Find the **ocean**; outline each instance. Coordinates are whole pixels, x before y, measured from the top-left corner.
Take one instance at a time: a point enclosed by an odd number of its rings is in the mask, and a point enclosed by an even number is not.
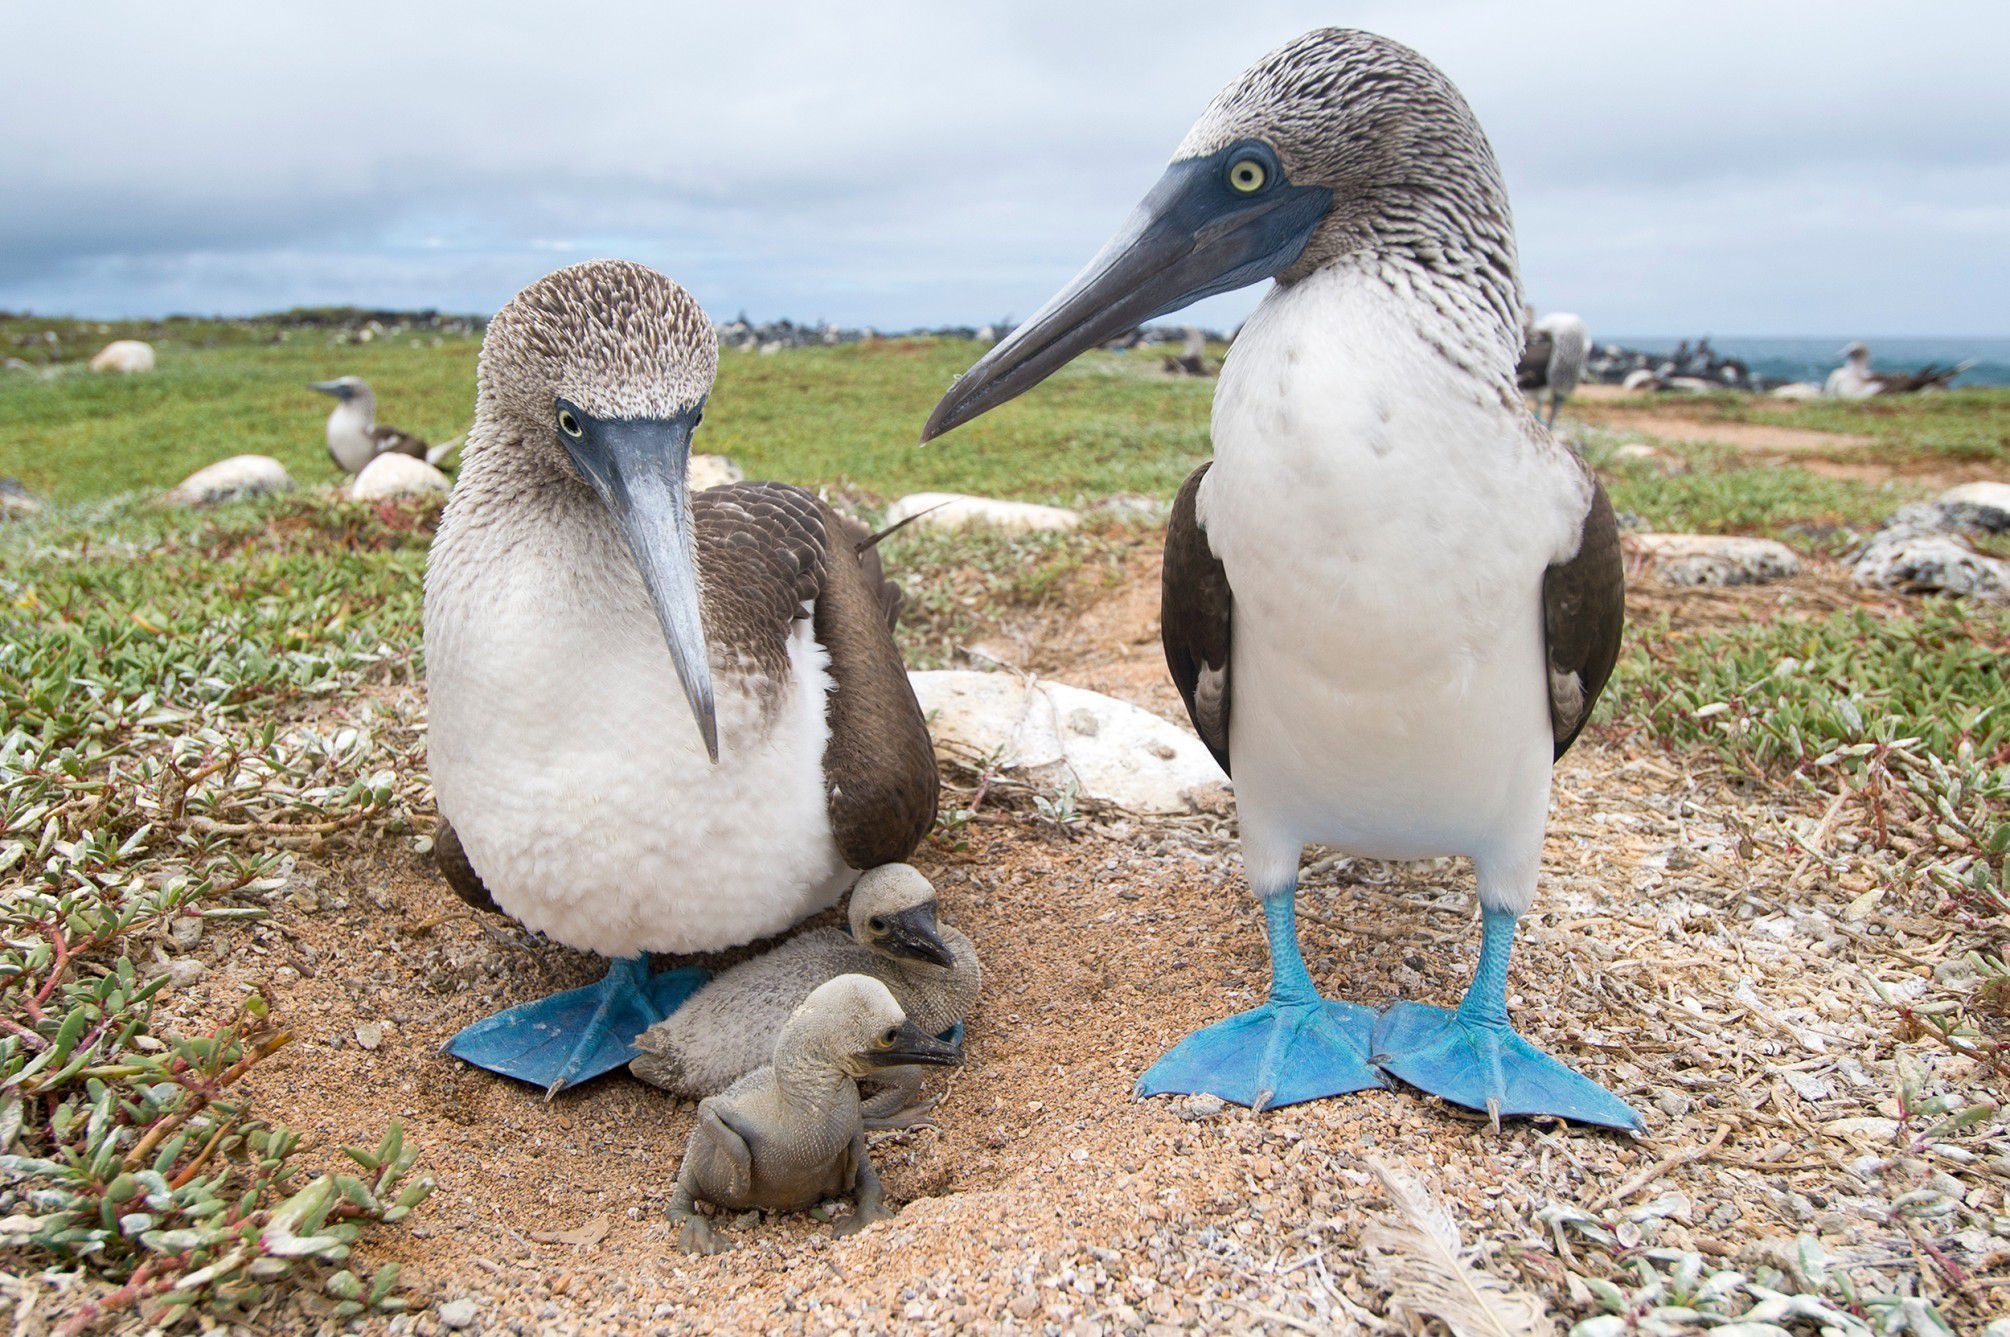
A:
[[[1913,338],[1860,336],[1871,350],[1874,370],[1914,371],[1928,364],[1950,365],[1973,358],[1977,364],[1954,382],[1961,387],[2010,385],[2010,337]],[[1841,361],[1840,350],[1851,340],[1851,336],[1788,337],[1740,337],[1711,335],[1711,345],[1720,355],[1744,360],[1756,375],[1783,380],[1821,382]],[[1632,350],[1671,353],[1685,336],[1607,335],[1592,331],[1593,344],[1616,344]],[[1686,336],[1693,345],[1696,335]]]

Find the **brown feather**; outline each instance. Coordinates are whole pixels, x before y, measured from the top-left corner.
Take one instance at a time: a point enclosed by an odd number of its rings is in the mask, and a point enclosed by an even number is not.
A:
[[[457,834],[451,825],[443,818],[437,826],[434,837],[434,858],[437,866],[459,898],[473,908],[488,912],[501,913],[500,908],[474,869]]]
[[[1547,569],[1544,576],[1543,599],[1555,758],[1560,759],[1580,734],[1616,664],[1624,620],[1624,567],[1615,515],[1603,487],[1584,469],[1593,493],[1576,555]]]
[[[1161,631],[1167,663],[1196,731],[1225,772],[1229,772],[1229,657],[1232,596],[1223,565],[1214,554],[1197,515],[1197,492],[1210,466],[1204,463],[1188,477],[1176,497],[1166,536],[1162,580]]]

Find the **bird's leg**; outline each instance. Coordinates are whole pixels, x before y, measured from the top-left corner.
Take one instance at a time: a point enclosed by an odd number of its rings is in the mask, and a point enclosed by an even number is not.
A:
[[[1636,1131],[1643,1127],[1639,1114],[1613,1094],[1532,1046],[1514,1031],[1507,1016],[1506,993],[1509,962],[1518,916],[1512,909],[1485,907],[1481,953],[1472,982],[1456,1011],[1412,1002],[1399,1002],[1383,1015],[1374,1032],[1374,1059],[1385,1071],[1411,1085],[1457,1104],[1488,1113],[1497,1123],[1501,1117],[1542,1115]]]
[[[861,1101],[861,1113],[866,1128],[873,1131],[913,1127],[939,1102],[940,1096],[925,1096],[922,1092],[927,1070],[919,1064],[878,1070],[873,1076],[878,1088]]]
[[[858,1233],[876,1222],[893,1219],[895,1213],[885,1205],[883,1186],[868,1155],[863,1129],[854,1138],[850,1153],[854,1160],[854,1185],[855,1205],[853,1215],[838,1225],[835,1233],[841,1237]]]
[[[545,1088],[548,1095],[618,1068],[639,1056],[633,1038],[668,1015],[706,981],[706,972],[689,968],[651,974],[645,955],[614,960],[599,983],[512,1007],[466,1027],[447,1042],[446,1051],[475,1065]]]
[[[693,1196],[681,1172],[668,1208],[668,1216],[676,1226],[676,1240],[679,1247],[689,1254],[714,1255],[731,1251],[733,1244],[719,1238],[708,1219],[697,1213]]]
[[[1139,1096],[1181,1092],[1210,1094],[1258,1110],[1385,1085],[1367,1058],[1376,1015],[1370,1008],[1320,997],[1302,960],[1295,925],[1295,884],[1263,898],[1272,974],[1269,1000],[1265,1004],[1189,1035],[1158,1061],[1137,1083]]]

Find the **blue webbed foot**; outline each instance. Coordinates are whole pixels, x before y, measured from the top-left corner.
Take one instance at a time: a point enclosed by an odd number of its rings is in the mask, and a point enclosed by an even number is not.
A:
[[[1607,1090],[1526,1042],[1503,1020],[1476,1019],[1453,1010],[1403,1001],[1383,1014],[1373,1033],[1373,1060],[1385,1071],[1412,1086],[1456,1104],[1499,1117],[1546,1115],[1633,1132],[1644,1127],[1638,1113]]]
[[[1257,1111],[1386,1085],[1368,1059],[1376,1013],[1357,1004],[1313,998],[1308,1001],[1274,1001],[1192,1033],[1161,1058],[1137,1083],[1138,1096],[1203,1092]]]
[[[640,1054],[631,1042],[643,1029],[668,1016],[708,980],[707,972],[690,967],[651,974],[643,956],[614,961],[601,982],[509,1008],[465,1027],[446,1043],[446,1051],[474,1065],[542,1087],[550,1094],[621,1067]]]

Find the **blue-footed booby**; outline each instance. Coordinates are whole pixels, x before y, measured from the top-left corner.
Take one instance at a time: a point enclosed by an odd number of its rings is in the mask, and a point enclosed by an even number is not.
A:
[[[311,383],[308,388],[335,397],[338,401],[326,424],[327,449],[333,462],[347,473],[358,474],[378,455],[390,453],[402,454],[423,460],[430,459],[427,442],[400,429],[375,422],[375,395],[366,381],[350,374],[331,381]]]
[[[1524,343],[1517,368],[1517,387],[1534,395],[1539,412],[1547,397],[1546,425],[1553,427],[1560,409],[1582,379],[1589,347],[1588,332],[1582,319],[1574,314],[1555,312],[1534,320],[1532,311],[1524,307]]]
[[[862,870],[906,859],[933,823],[938,781],[928,734],[892,635],[901,593],[883,574],[869,534],[805,491],[778,483],[742,482],[690,493],[685,469],[717,365],[717,337],[701,307],[671,280],[636,264],[598,260],[561,269],[520,292],[487,327],[468,451],[431,550],[424,598],[430,764],[443,824],[435,850],[452,886],[470,903],[497,908],[557,942],[614,959],[602,983],[511,1008],[461,1031],[447,1047],[467,1061],[556,1090],[636,1059],[633,1037],[669,1014],[704,978],[693,969],[650,974],[644,953],[716,950],[773,934],[834,903]]]
[[[1552,766],[1577,737],[1617,658],[1624,579],[1612,508],[1588,468],[1532,418],[1515,385],[1521,299],[1507,195],[1489,143],[1454,85],[1416,52],[1372,34],[1316,30],[1267,56],[1216,96],[1126,226],[1072,283],[954,384],[923,429],[928,440],[1025,391],[1084,350],[1204,296],[1276,279],[1228,353],[1213,402],[1213,456],[1179,490],[1165,545],[1161,638],[1195,728],[1234,777],[1246,874],[1264,909],[1273,971],[1269,1002],[1185,1038],[1142,1077],[1139,1093],[1205,1092],[1258,1108],[1382,1086],[1384,1072],[1466,1107],[1637,1128],[1628,1105],[1522,1040],[1508,1022],[1505,985],[1516,923],[1535,895]],[[1476,867],[1483,931],[1477,974],[1456,1010],[1400,1002],[1385,1014],[1320,997],[1299,954],[1293,907],[1302,848],[1318,841],[1373,859],[1468,855]]]

